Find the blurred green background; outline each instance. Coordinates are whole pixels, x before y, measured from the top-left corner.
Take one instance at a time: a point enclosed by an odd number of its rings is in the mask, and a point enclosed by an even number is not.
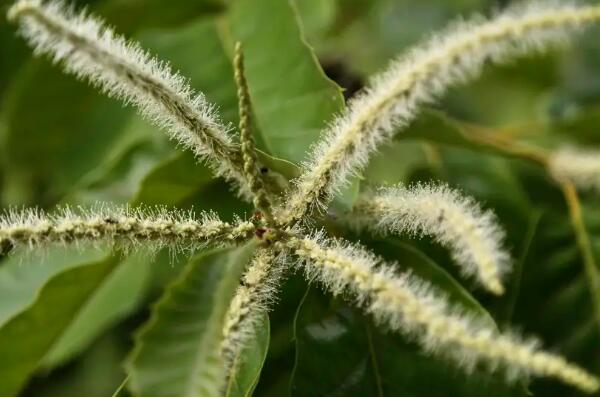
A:
[[[339,231],[339,235],[358,239],[386,258],[425,277],[470,309],[492,317],[499,328],[540,337],[546,347],[600,374],[600,326],[561,192],[537,165],[477,149],[451,137],[463,126],[475,125],[489,132],[550,149],[568,143],[593,147],[600,142],[600,28],[592,28],[563,49],[514,61],[504,66],[489,66],[477,81],[451,90],[440,103],[378,154],[333,210],[343,211],[359,189],[374,184],[441,180],[466,191],[499,215],[514,262],[506,296],[492,299],[458,274],[446,251],[426,240],[391,238],[377,241]],[[295,173],[292,164],[300,162],[326,122],[343,107],[342,94],[348,99],[395,56],[457,18],[477,13],[489,15],[511,2],[484,0],[236,0],[100,0],[75,2],[104,17],[116,30],[136,40],[190,79],[191,85],[217,104],[225,122],[238,123],[231,63],[233,41],[242,40],[260,147],[273,157],[271,167],[287,175]],[[98,201],[156,204],[213,211],[230,220],[235,213],[250,216],[251,208],[236,199],[224,182],[212,178],[210,172],[129,108],[65,74],[46,59],[34,57],[4,18],[0,22],[0,203],[3,208],[33,206],[49,209],[58,204],[89,206]],[[21,396],[110,396],[125,379],[124,359],[133,346],[132,333],[147,320],[152,304],[188,259],[183,255],[138,255],[111,257],[109,249],[48,249],[40,254],[18,252],[0,261],[0,383],[15,378],[27,380]],[[493,376],[479,368],[468,376],[441,360],[424,356],[415,345],[374,325],[371,319],[293,274],[286,281],[270,319],[270,343],[255,396],[528,396],[576,396],[577,392],[545,379],[505,386],[502,373]],[[63,305],[60,276],[108,262],[116,263],[108,278],[79,288],[88,299],[76,306]],[[600,258],[600,217],[597,194],[582,195],[586,225],[596,255]],[[11,2],[0,0],[0,12],[4,15]]]

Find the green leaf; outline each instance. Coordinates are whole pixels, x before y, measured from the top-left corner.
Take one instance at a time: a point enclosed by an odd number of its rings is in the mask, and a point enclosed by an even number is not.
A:
[[[129,112],[116,101],[108,98],[70,76],[65,75],[57,68],[45,60],[34,60],[21,72],[13,85],[6,101],[7,131],[5,138],[6,182],[3,199],[9,203],[31,203],[37,200],[45,205],[55,203],[74,184],[84,175],[95,167],[110,150],[113,143],[118,137],[129,116]]]
[[[539,229],[533,239],[528,257],[523,263],[521,289],[515,305],[513,321],[541,337],[545,344],[596,374],[600,369],[597,348],[600,342],[600,330],[594,315],[593,299],[585,273],[581,254],[577,247],[573,231],[566,208],[555,207],[541,218]],[[583,207],[584,218],[587,224],[595,258],[600,257],[600,231],[595,203],[593,207]],[[584,394],[574,393],[566,387],[547,380],[538,380],[532,384],[532,390],[536,395],[555,396]]]
[[[205,166],[198,163],[197,159],[190,153],[177,153],[152,170],[143,180],[140,185],[140,189],[133,200],[134,205],[144,204],[147,205],[161,205],[174,206],[188,199],[210,183],[213,178],[211,171]]]
[[[94,290],[93,294],[72,320],[69,327],[62,332],[61,336],[44,358],[41,365],[46,368],[55,366],[64,362],[75,355],[89,345],[92,340],[101,332],[137,308],[145,295],[150,274],[150,265],[153,264],[147,254],[138,254],[122,260],[104,283]]]
[[[142,328],[136,338],[134,351],[128,361],[127,368],[131,379],[128,387],[138,396],[166,396],[181,397],[204,396],[218,396],[222,386],[223,363],[220,357],[220,347],[224,317],[239,281],[240,277],[254,250],[253,243],[240,248],[216,250],[193,258],[177,280],[172,283],[154,307],[150,319]]]
[[[91,284],[92,290],[83,291],[87,284],[83,283],[78,292],[81,297],[87,292],[87,296],[81,299],[80,305],[75,312],[67,305],[64,312],[51,300],[42,299],[45,290],[49,295],[58,294],[50,286],[65,273],[77,269],[97,266],[97,263],[107,261],[106,250],[90,249],[83,252],[70,252],[61,246],[49,249],[46,257],[34,256],[27,252],[25,258],[17,253],[6,261],[0,268],[0,333],[9,332],[15,321],[28,313],[50,312],[54,317],[36,319],[37,323],[32,320],[23,320],[33,323],[21,331],[21,335],[12,337],[36,339],[40,329],[55,321],[63,327],[49,340],[41,340],[37,350],[33,353],[28,345],[15,343],[11,350],[11,354],[27,362],[27,369],[18,375],[25,379],[42,366],[46,369],[64,363],[89,345],[98,334],[137,308],[146,291],[150,264],[148,259],[138,257],[122,258],[119,253],[112,261],[113,271],[97,284]],[[0,372],[4,370],[4,365],[11,365],[0,361]],[[10,337],[6,337],[6,343],[11,343]]]
[[[84,352],[80,358],[52,374],[39,377],[29,385],[26,392],[22,393],[23,396],[48,397],[60,397],[76,395],[90,397],[112,397],[113,393],[124,380],[124,372],[122,366],[122,362],[127,352],[129,337],[123,333],[121,328],[117,328],[102,335]],[[124,392],[113,397],[126,397]]]
[[[248,341],[247,345],[234,360],[231,370],[230,377],[225,388],[225,397],[251,397],[256,386],[264,363],[266,358],[269,346],[270,334],[269,317],[264,313],[260,322],[256,328],[256,334]]]
[[[334,22],[339,6],[337,0],[295,0],[297,12],[301,17],[303,32],[309,43],[317,43],[324,38]]]
[[[73,185],[69,191],[61,201],[65,203],[77,203],[83,206],[92,206],[99,202],[109,202],[123,205],[128,203],[137,191],[144,178],[173,151],[172,147],[162,139],[163,135],[155,131],[143,120],[137,117],[132,117],[127,124],[124,132],[97,167],[81,177],[77,184]]]
[[[107,283],[118,267],[119,261],[117,257],[112,257],[92,265],[81,266],[66,270],[50,280],[40,291],[35,303],[5,324],[0,330],[0,355],[2,359],[0,363],[0,395],[8,397],[16,395],[23,386],[27,379],[36,369],[45,357],[49,354],[76,319],[93,299],[97,290]]]
[[[240,0],[233,3],[230,8],[227,23],[234,40],[242,43],[244,52],[247,81],[257,124],[268,152],[275,156],[297,163],[303,160],[308,149],[319,138],[321,129],[332,119],[332,115],[342,109],[344,103],[340,88],[326,77],[313,52],[304,40],[297,13],[293,1],[271,0]]]
[[[530,255],[530,250],[535,237],[539,233],[540,219],[544,216],[542,212],[538,210],[533,212],[528,220],[526,233],[523,237],[518,257],[515,257],[511,271],[506,283],[508,287],[505,296],[501,298],[500,303],[495,311],[498,323],[502,326],[510,324],[515,310],[515,307],[521,293],[521,281],[523,272],[523,268]]]
[[[467,375],[444,360],[423,353],[422,348],[397,334],[380,330],[372,324],[372,319],[365,316],[338,299],[330,299],[312,287],[298,311],[296,322],[296,365],[291,385],[291,395],[296,396],[314,395],[375,396],[397,395],[401,390],[403,396],[444,396],[449,395],[472,396],[488,395],[493,396],[525,396],[525,391],[518,385],[506,387],[503,374],[492,375],[477,371]],[[408,270],[428,281],[447,294],[450,300],[495,326],[493,321],[485,309],[445,271],[420,251],[409,245],[396,242],[378,242],[372,244],[376,251],[389,259],[397,259],[401,270]]]
[[[106,251],[91,249],[83,251],[68,251],[61,247],[54,247],[48,249],[45,255],[33,255],[27,252],[15,252],[1,263],[0,268],[0,325],[4,324],[36,301],[40,289],[52,278],[58,274],[70,269],[82,266],[82,264],[95,264],[106,257]]]
[[[384,184],[391,185],[399,183],[406,184],[410,182],[412,177],[419,169],[430,165],[430,159],[428,156],[427,147],[421,141],[397,140],[382,148],[379,152],[374,154],[367,168],[364,173],[364,179],[361,184],[374,187]],[[390,168],[390,161],[393,161],[394,166]]]

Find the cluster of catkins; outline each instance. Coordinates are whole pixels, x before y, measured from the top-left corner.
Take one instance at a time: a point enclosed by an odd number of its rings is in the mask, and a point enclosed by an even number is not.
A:
[[[446,357],[468,370],[480,362],[492,370],[499,368],[512,379],[530,375],[552,377],[590,393],[600,389],[598,378],[557,355],[541,350],[538,343],[503,333],[448,301],[435,287],[413,275],[401,273],[402,264],[386,263],[357,244],[327,237],[324,231],[311,230],[348,177],[363,170],[373,152],[416,118],[421,108],[443,94],[448,87],[476,77],[486,62],[501,62],[564,43],[569,36],[591,23],[600,22],[600,7],[538,2],[513,7],[488,19],[479,18],[459,23],[397,59],[365,89],[330,123],[289,189],[283,189],[263,172],[250,130],[250,103],[243,71],[243,58],[239,45],[234,60],[240,105],[240,132],[238,137],[225,125],[202,94],[194,93],[184,78],[172,72],[168,65],[151,57],[145,50],[117,35],[97,19],[54,1],[20,0],[10,8],[8,19],[20,25],[20,33],[38,53],[47,55],[66,70],[109,94],[137,107],[144,116],[168,132],[169,136],[212,166],[216,174],[233,182],[244,198],[251,200],[261,215],[246,221],[222,222],[213,213],[196,217],[176,211],[116,209],[86,212],[62,209],[49,216],[39,211],[13,211],[0,218],[0,245],[5,253],[19,246],[33,247],[55,242],[98,241],[192,247],[219,244],[235,244],[255,238],[260,245],[249,265],[223,322],[222,344],[223,380],[227,379],[231,360],[243,349],[276,292],[280,277],[287,268],[303,269],[308,279],[317,279],[334,294],[349,296],[378,322],[419,342],[428,353]],[[363,192],[346,218],[338,220],[351,226],[383,233],[428,235],[447,248],[466,276],[475,277],[483,287],[495,294],[503,294],[502,278],[509,268],[510,256],[503,246],[503,233],[493,213],[481,209],[475,201],[446,185],[425,185],[384,187]],[[571,147],[549,155],[548,168],[552,175],[582,188],[600,188],[600,156]],[[130,388],[137,390],[135,373],[130,380]]]

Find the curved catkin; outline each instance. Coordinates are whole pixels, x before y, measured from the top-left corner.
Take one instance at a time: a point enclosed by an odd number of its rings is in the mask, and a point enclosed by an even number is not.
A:
[[[197,217],[190,212],[170,211],[161,208],[151,209],[134,209],[118,207],[107,207],[88,210],[64,208],[49,216],[40,210],[32,209],[20,211],[10,210],[0,217],[0,247],[4,247],[6,252],[18,246],[35,247],[51,244],[63,244],[87,242],[104,242],[128,245],[142,243],[149,244],[153,246],[195,249],[210,244],[236,243],[251,237],[255,229],[254,223],[239,221],[232,223],[220,221],[216,215],[209,213],[204,213]]]
[[[171,138],[190,149],[199,157],[206,160],[218,174],[237,182],[242,189],[246,189],[241,158],[238,147],[232,142],[228,128],[222,124],[211,105],[207,103],[203,95],[193,92],[186,79],[172,72],[168,65],[153,58],[136,43],[127,42],[123,37],[117,35],[100,20],[82,13],[76,13],[61,2],[33,0],[20,0],[11,7],[8,14],[10,20],[19,22],[21,34],[38,53],[50,55],[54,62],[63,64],[66,70],[100,88],[107,94],[121,99],[138,107],[143,115],[158,126],[167,130]]]
[[[600,150],[570,147],[561,148],[551,153],[548,164],[549,169],[552,175],[559,180],[565,179],[573,183],[577,188],[585,190],[593,190],[600,193]]]
[[[282,224],[294,223],[301,219],[305,213],[315,207],[324,207],[351,174],[359,171],[367,162],[370,155],[377,147],[415,119],[421,107],[443,94],[449,86],[464,82],[477,76],[487,61],[503,62],[515,57],[542,50],[565,41],[569,34],[591,23],[600,21],[600,6],[557,5],[553,2],[527,2],[525,6],[511,8],[488,21],[477,19],[470,22],[459,23],[393,62],[385,72],[375,78],[372,84],[360,95],[350,103],[346,111],[338,117],[325,132],[324,138],[315,147],[286,203],[279,208],[278,217]]]
[[[466,276],[476,276],[483,286],[495,294],[502,294],[504,289],[501,283],[501,277],[508,267],[510,256],[503,248],[504,234],[492,211],[483,211],[473,199],[465,196],[445,185],[417,185],[410,187],[399,186],[379,189],[376,193],[366,193],[360,196],[348,218],[350,223],[359,227],[365,227],[379,233],[406,233],[433,237],[437,242],[451,250],[452,257],[461,267]]]
[[[255,333],[262,315],[267,312],[274,298],[282,272],[282,258],[277,258],[278,254],[269,248],[260,248],[242,279],[242,283],[238,288],[226,315],[221,346],[221,352],[226,364],[226,373],[228,374],[247,342]]]
[[[534,342],[524,342],[513,336],[501,333],[480,320],[466,315],[450,305],[445,297],[435,292],[427,283],[409,274],[397,275],[391,266],[382,264],[378,258],[358,247],[339,241],[323,242],[321,236],[297,238],[289,235],[287,241],[279,243],[291,251],[305,268],[308,277],[318,279],[335,294],[351,290],[355,295],[357,303],[361,305],[380,322],[413,338],[422,344],[428,352],[450,357],[469,371],[477,362],[486,363],[491,370],[500,365],[511,379],[528,374],[555,378],[589,393],[597,391],[600,385],[597,378],[559,356],[539,350]]]

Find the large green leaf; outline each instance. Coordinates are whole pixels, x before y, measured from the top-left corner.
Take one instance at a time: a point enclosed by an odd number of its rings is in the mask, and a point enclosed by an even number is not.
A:
[[[148,253],[135,255],[125,259],[121,259],[118,265],[105,281],[94,290],[88,301],[78,312],[76,316],[71,319],[69,327],[64,330],[58,340],[44,358],[41,365],[45,367],[52,367],[64,362],[88,346],[93,339],[101,332],[138,308],[145,294],[149,279],[151,260]]]
[[[39,365],[47,368],[62,363],[87,346],[99,333],[136,308],[145,291],[149,272],[149,258],[131,257],[129,258],[115,258],[114,272],[90,291],[89,298],[78,308],[77,312],[69,314],[67,307],[62,320],[65,324],[58,336],[46,347],[47,351]],[[107,260],[106,250],[91,249],[84,252],[68,252],[63,247],[50,249],[46,261],[43,257],[30,255],[25,261],[22,255],[12,256],[0,269],[0,288],[3,298],[0,307],[0,332],[11,327],[11,323],[21,312],[42,311],[53,303],[40,299],[40,292],[45,284],[61,276],[64,272],[95,265],[102,260]],[[26,354],[21,349],[24,345],[14,345],[13,354]],[[27,329],[24,333],[37,333],[38,329]],[[47,308],[57,313],[60,307]]]
[[[41,290],[35,303],[5,324],[0,330],[0,355],[2,359],[0,363],[0,395],[9,397],[17,394],[28,378],[60,340],[65,331],[72,325],[74,320],[94,298],[95,292],[107,282],[119,264],[118,258],[112,257],[92,265],[76,267],[62,272],[47,283]]]
[[[291,385],[292,396],[331,395],[357,396],[370,395],[437,396],[455,395],[466,396],[479,396],[483,394],[494,396],[512,396],[525,395],[521,386],[506,387],[503,376],[494,376],[476,371],[468,375],[450,365],[444,360],[424,354],[419,346],[408,342],[398,335],[377,330],[372,321],[339,300],[328,298],[312,288],[299,309],[296,320],[296,366]],[[377,252],[390,259],[397,259],[402,270],[410,270],[447,294],[451,301],[495,326],[493,321],[485,309],[446,272],[420,251],[408,245],[396,242],[379,242],[372,245]]]
[[[122,128],[129,116],[129,112],[116,101],[105,97],[89,87],[64,74],[45,60],[35,60],[25,68],[11,87],[11,92],[7,102],[7,133],[5,138],[4,157],[7,173],[3,199],[5,203],[30,203],[36,200],[45,205],[55,203],[71,185],[97,165],[110,150],[114,141],[119,137]]]
[[[31,253],[16,252],[2,262],[0,266],[0,325],[4,324],[10,319],[28,307],[36,300],[38,292],[49,279],[66,270],[80,266],[84,263],[95,263],[106,257],[105,251],[91,249],[84,251],[68,251],[61,247],[49,248],[46,255],[35,255]]]
[[[272,155],[298,163],[305,158],[305,153],[314,142],[319,138],[321,129],[332,119],[332,115],[343,108],[343,99],[340,88],[325,76],[313,52],[304,40],[293,0],[238,0],[231,5],[227,22],[234,40],[242,42],[245,58],[246,75],[256,121],[267,149]]]
[[[129,388],[138,396],[170,396],[174,397],[219,396],[224,365],[220,356],[220,344],[225,314],[239,281],[241,274],[254,250],[254,245],[250,244],[239,248],[218,250],[200,255],[192,259],[178,279],[173,282],[155,305],[150,319],[140,331],[136,339],[135,348],[128,362],[128,372],[131,378]]]

